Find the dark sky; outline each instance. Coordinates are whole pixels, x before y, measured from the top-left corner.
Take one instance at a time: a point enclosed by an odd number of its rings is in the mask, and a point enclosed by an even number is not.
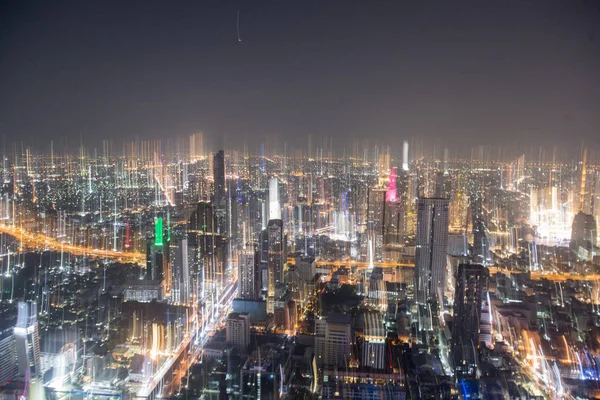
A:
[[[0,134],[9,140],[58,140],[65,137],[78,142],[80,135],[91,141],[101,138],[150,138],[183,135],[198,131],[233,141],[275,135],[303,145],[309,133],[318,138],[327,134],[340,141],[363,136],[392,143],[408,137],[436,138],[455,143],[506,143],[526,137],[542,141],[600,141],[600,7],[598,2],[560,1],[392,1],[244,2],[156,1],[4,1],[0,7]],[[236,18],[239,9],[241,42],[237,41]]]

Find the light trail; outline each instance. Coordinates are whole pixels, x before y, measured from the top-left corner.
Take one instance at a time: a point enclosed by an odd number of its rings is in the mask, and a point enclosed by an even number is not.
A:
[[[117,259],[124,262],[129,262],[138,264],[145,260],[145,254],[136,252],[123,252],[104,249],[97,249],[83,246],[79,246],[63,242],[43,234],[31,232],[16,226],[0,224],[0,232],[14,237],[21,242],[21,245],[33,250],[49,250],[66,252],[78,256],[82,256],[96,258],[108,258]]]
[[[562,282],[570,280],[581,281],[600,281],[600,274],[590,273],[591,274],[563,273],[553,273],[538,271],[531,271],[529,277],[533,280],[538,280],[545,279],[557,282]],[[356,267],[360,270],[371,268],[371,263],[367,261],[345,260],[334,260],[330,261],[320,260],[315,262],[318,267],[331,267],[335,268],[346,267]],[[415,268],[414,263],[405,263],[389,261],[387,262],[373,262],[372,267],[391,268]],[[527,272],[495,267],[487,267],[492,275],[496,273],[501,273],[509,276],[512,274],[521,274]],[[294,258],[288,258],[287,263],[291,265],[295,264]]]

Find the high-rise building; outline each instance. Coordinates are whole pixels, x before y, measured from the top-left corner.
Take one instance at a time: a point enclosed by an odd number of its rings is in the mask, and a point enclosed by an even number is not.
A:
[[[385,361],[386,348],[385,344],[386,332],[384,321],[380,313],[372,312],[363,314],[364,334],[364,339],[362,349],[362,366],[378,370],[384,369]]]
[[[267,289],[268,301],[267,308],[268,312],[273,312],[273,301],[274,301],[276,285],[283,282],[283,270],[286,259],[286,248],[285,237],[283,233],[283,220],[270,220],[267,225],[268,245],[268,262],[267,266],[268,278],[268,285]]]
[[[191,290],[190,269],[190,260],[192,257],[191,250],[188,246],[188,239],[186,237],[175,240],[172,246],[173,256],[172,268],[173,272],[171,296],[171,300],[175,303],[186,304],[190,301]]]
[[[421,314],[422,318],[420,325],[421,329],[428,330],[432,328],[432,320],[431,315],[435,313],[435,308],[442,305],[446,282],[446,267],[448,232],[449,200],[437,198],[421,198],[418,200],[417,219],[416,252],[415,257],[415,294],[417,305],[426,306]],[[430,308],[434,304],[434,309]]]
[[[597,235],[597,226],[593,215],[586,214],[580,211],[573,219],[572,228],[570,247],[573,251],[578,252],[580,247],[584,248],[585,250],[592,251],[596,245]]]
[[[154,236],[147,241],[146,262],[146,266],[145,279],[155,281],[164,281],[165,274],[168,270],[169,256],[169,236],[164,234],[163,223],[163,219],[159,217],[155,219],[155,229]]]
[[[249,300],[256,300],[260,298],[261,285],[260,276],[260,271],[259,254],[251,248],[240,250],[238,257],[238,298]]]
[[[489,240],[486,233],[486,226],[483,211],[483,194],[478,184],[474,184],[471,195],[469,200],[470,202],[472,221],[473,245],[472,259],[474,263],[479,264],[486,265],[491,262],[490,249]]]
[[[385,202],[386,194],[386,190],[382,188],[374,188],[368,190],[367,211],[367,230],[378,234],[383,234],[383,223]]]
[[[4,385],[8,382],[13,379],[16,371],[16,351],[15,344],[14,327],[11,326],[0,331],[0,386]]]
[[[351,358],[352,333],[351,324],[351,315],[347,314],[332,314],[329,317],[315,320],[315,337],[316,359],[317,364],[321,366],[333,366],[346,367]]]
[[[215,212],[217,224],[217,231],[222,235],[226,236],[227,232],[227,194],[225,176],[225,160],[224,151],[221,150],[214,154],[213,163],[214,191],[213,203],[215,206]]]
[[[14,329],[16,351],[17,355],[18,372],[19,376],[32,378],[41,376],[41,371],[40,348],[38,327],[37,318],[37,307],[35,303],[27,302],[19,302],[18,307],[18,314],[17,323]]]
[[[279,220],[282,218],[281,213],[281,208],[279,194],[279,185],[277,177],[273,177],[269,182],[269,220]]]
[[[459,378],[475,378],[477,374],[477,350],[479,342],[482,302],[486,294],[489,275],[488,269],[480,265],[468,264],[459,264],[456,278],[454,306],[454,316],[452,325],[453,355],[455,369]]]
[[[232,313],[228,315],[226,322],[226,342],[241,350],[246,350],[250,342],[250,315],[247,313]]]

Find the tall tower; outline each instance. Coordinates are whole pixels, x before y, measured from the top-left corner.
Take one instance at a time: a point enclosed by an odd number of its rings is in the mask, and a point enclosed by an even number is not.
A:
[[[454,364],[458,378],[476,378],[477,372],[477,349],[479,342],[479,337],[482,303],[487,290],[489,275],[489,270],[481,265],[460,264],[456,278],[456,288],[454,302],[454,314],[452,334]]]
[[[213,204],[215,205],[215,211],[217,222],[218,233],[225,236],[227,231],[227,196],[225,180],[225,160],[224,151],[221,150],[214,154],[213,162],[214,192]]]
[[[18,372],[20,376],[33,378],[41,376],[40,346],[39,341],[39,336],[37,318],[37,308],[35,303],[25,302],[19,302],[18,307],[18,316],[17,323],[14,329],[15,341],[17,352]]]
[[[267,308],[269,312],[273,312],[274,306],[275,289],[277,284],[283,282],[283,269],[285,261],[285,245],[286,247],[285,238],[283,232],[283,222],[280,218],[275,220],[270,220],[267,225],[268,245],[268,258],[267,262],[268,282],[267,293],[268,297]]]
[[[269,220],[277,220],[281,219],[281,208],[279,196],[279,191],[278,178],[274,176],[269,182]]]
[[[172,267],[173,274],[172,281],[171,299],[174,303],[183,304],[188,304],[191,292],[190,269],[190,264],[189,262],[192,255],[188,246],[188,238],[184,237],[176,240],[171,250],[174,252]]]
[[[432,320],[437,308],[443,305],[443,295],[446,283],[446,260],[448,236],[449,199],[433,198],[421,198],[418,200],[417,217],[416,252],[415,261],[415,290],[417,303],[423,307],[421,329],[428,330],[432,328]]]
[[[260,276],[259,253],[255,251],[251,248],[241,250],[238,256],[238,297],[242,299],[255,300],[259,298],[261,286],[260,281]]]
[[[407,141],[404,141],[403,144],[403,150],[402,167],[403,171],[408,171],[409,169],[408,154],[409,156],[409,145]]]

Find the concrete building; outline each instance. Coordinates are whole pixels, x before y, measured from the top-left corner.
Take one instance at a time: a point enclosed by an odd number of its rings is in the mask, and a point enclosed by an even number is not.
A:
[[[446,266],[448,235],[449,200],[438,198],[422,198],[418,199],[417,220],[416,250],[415,261],[415,291],[416,301],[421,310],[420,330],[432,330],[432,317],[438,314],[442,305],[446,282]]]
[[[453,357],[457,376],[461,379],[469,377],[475,379],[477,372],[477,350],[479,343],[482,303],[487,291],[489,275],[488,269],[480,265],[460,264],[456,278],[456,290],[454,306],[454,316],[452,326]]]
[[[17,358],[18,372],[19,376],[23,377],[32,378],[41,376],[40,346],[39,339],[39,335],[37,319],[37,307],[35,303],[25,302],[19,302],[18,307],[18,317],[14,332]]]
[[[253,248],[242,249],[238,254],[238,298],[248,300],[257,300],[260,298],[261,286],[259,256],[257,252],[255,252]]]
[[[315,330],[316,334],[315,341],[317,365],[324,367],[346,367],[346,364],[350,362],[351,354],[352,335],[351,322],[351,315],[347,314],[332,314],[329,317],[315,320]]]
[[[250,315],[247,313],[232,313],[227,317],[226,324],[226,342],[232,345],[240,350],[245,351],[250,343]]]

